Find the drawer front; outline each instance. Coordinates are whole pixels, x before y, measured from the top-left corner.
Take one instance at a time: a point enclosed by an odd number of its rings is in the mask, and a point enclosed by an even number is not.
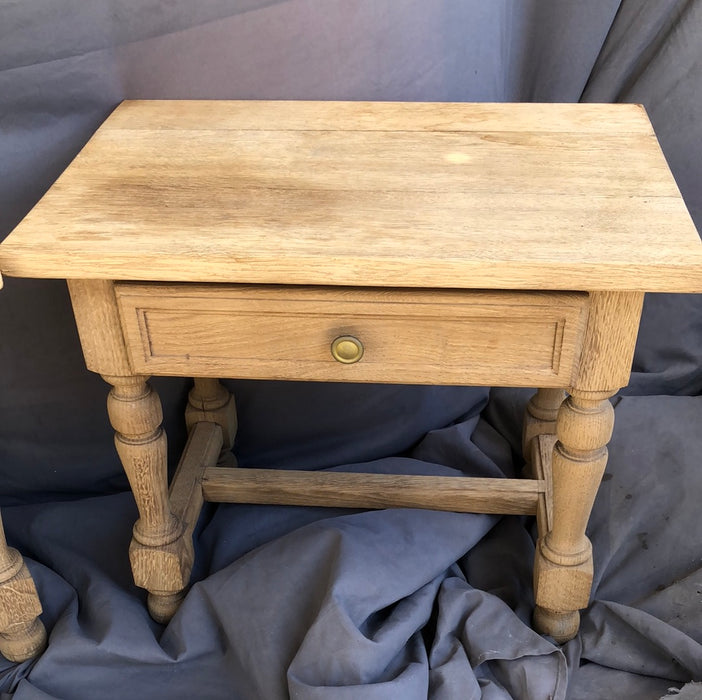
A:
[[[588,294],[564,292],[501,292],[225,285],[115,283],[115,288],[126,342],[135,372],[154,375],[395,383],[568,387],[575,371],[588,310]]]

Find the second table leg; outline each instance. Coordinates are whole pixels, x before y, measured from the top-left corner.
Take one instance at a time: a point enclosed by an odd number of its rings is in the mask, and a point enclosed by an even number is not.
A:
[[[234,397],[217,378],[202,378],[196,377],[192,388],[189,393],[185,414],[186,425],[189,432],[197,422],[212,422],[218,424],[222,429],[223,443],[219,461],[219,466],[238,466],[232,450],[238,426],[236,406]]]
[[[531,441],[539,435],[550,434],[555,435],[558,411],[566,396],[565,389],[538,389],[529,401],[525,412],[522,437],[522,451],[525,462],[525,475],[533,478],[532,467],[530,463]]]
[[[178,608],[188,585],[194,557],[192,539],[185,536],[185,526],[171,512],[168,493],[167,450],[166,436],[161,426],[162,410],[159,397],[142,376],[103,376],[112,386],[108,401],[108,410],[111,423],[115,431],[115,445],[133,492],[140,516],[135,524],[129,554],[136,585],[149,591],[148,606],[152,617],[159,622],[167,623]]]
[[[614,419],[613,408],[605,395],[595,395],[573,391],[560,408],[557,421],[557,442],[554,448],[552,461],[553,523],[551,530],[538,540],[534,573],[536,606],[534,620],[537,628],[560,642],[566,641],[576,635],[579,624],[579,610],[588,606],[593,576],[592,548],[585,531],[599,485],[607,463],[607,444],[611,437]]]

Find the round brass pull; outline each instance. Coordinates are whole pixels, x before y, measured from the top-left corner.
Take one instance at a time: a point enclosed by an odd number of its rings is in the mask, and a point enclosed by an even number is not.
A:
[[[352,364],[357,362],[363,357],[364,349],[362,342],[358,339],[352,336],[339,336],[331,344],[332,357],[339,362],[346,364]]]

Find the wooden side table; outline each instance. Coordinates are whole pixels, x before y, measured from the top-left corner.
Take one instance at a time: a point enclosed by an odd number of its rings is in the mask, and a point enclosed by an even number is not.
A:
[[[537,513],[539,532],[534,576],[537,628],[562,642],[577,633],[580,609],[589,603],[593,553],[584,531],[606,461],[614,415],[609,398],[628,382],[644,291],[702,292],[702,246],[643,109],[635,105],[592,105],[134,101],[121,104],[17,229],[0,246],[0,268],[9,275],[67,278],[87,366],[113,386],[107,403],[117,448],[140,509],[129,554],[137,585],[148,589],[151,615],[164,622],[174,614],[188,584],[193,557],[192,530],[203,500],[386,508],[396,506],[497,513]],[[313,473],[217,467],[220,451],[232,448],[236,429],[234,400],[216,379],[221,376],[265,379],[524,386],[540,388],[528,409],[524,437],[535,479],[523,480]],[[160,399],[146,381],[149,375],[195,376],[186,417],[191,437],[169,491]]]
[[[42,608],[33,579],[19,552],[7,545],[2,521],[0,518],[0,653],[7,659],[14,662],[21,662],[38,655],[46,647],[46,631],[39,617]],[[3,285],[0,275],[0,290]]]

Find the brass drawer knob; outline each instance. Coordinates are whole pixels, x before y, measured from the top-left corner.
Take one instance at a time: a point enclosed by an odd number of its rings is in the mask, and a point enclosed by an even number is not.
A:
[[[352,364],[357,362],[363,357],[364,349],[362,342],[358,339],[352,336],[339,336],[331,344],[332,357],[339,362],[346,364]]]

